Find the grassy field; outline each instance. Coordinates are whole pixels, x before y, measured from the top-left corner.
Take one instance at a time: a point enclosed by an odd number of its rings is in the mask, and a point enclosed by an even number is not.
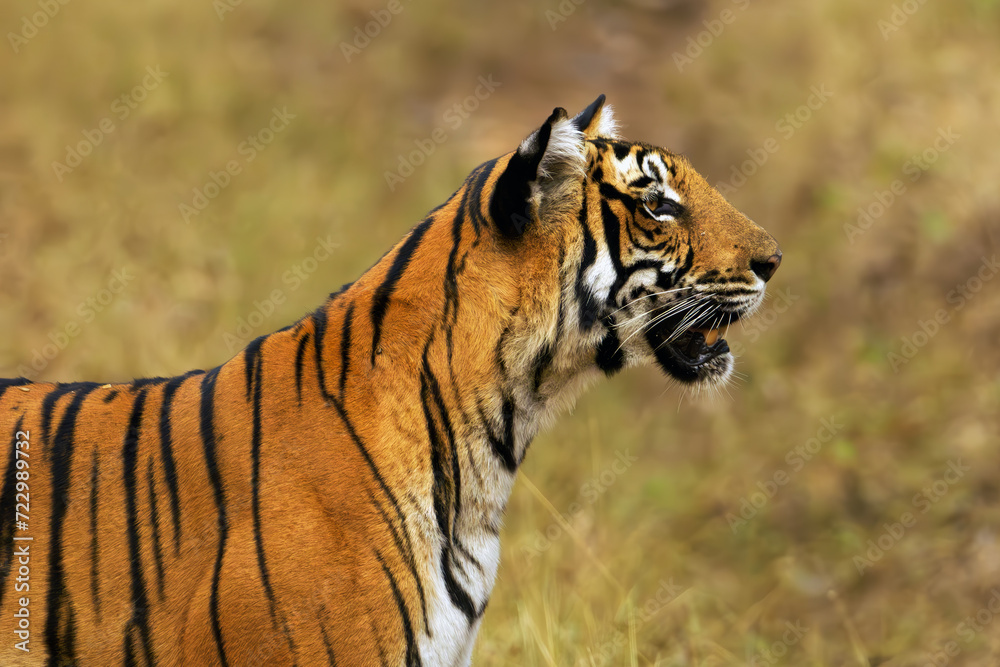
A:
[[[617,110],[626,135],[683,152],[734,204],[779,238],[785,257],[761,314],[730,332],[740,380],[718,396],[687,396],[652,368],[603,383],[534,443],[509,507],[500,577],[476,647],[476,665],[996,665],[1000,658],[1000,559],[1000,350],[1000,193],[1000,74],[1000,1],[593,0],[493,3],[402,0],[396,15],[380,0],[333,3],[259,0],[148,3],[16,0],[0,4],[0,22],[7,39],[0,72],[0,376],[111,381],[216,366],[254,336],[289,324],[365,269],[480,162],[512,149],[558,105],[575,112],[603,91]],[[368,41],[357,35],[380,16],[384,23]]]

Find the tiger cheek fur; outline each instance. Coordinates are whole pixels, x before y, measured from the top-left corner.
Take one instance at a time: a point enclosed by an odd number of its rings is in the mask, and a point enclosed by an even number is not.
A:
[[[0,381],[0,439],[5,467],[0,493],[0,617],[11,619],[27,595],[30,602],[30,655],[6,643],[0,647],[0,663],[67,665],[467,665],[497,573],[503,511],[530,441],[593,380],[631,366],[655,362],[676,381],[709,387],[725,381],[732,365],[723,330],[758,306],[781,257],[774,239],[727,203],[683,158],[653,146],[620,140],[603,96],[572,119],[559,108],[513,152],[479,166],[451,198],[432,212],[366,273],[297,323],[254,341],[233,359],[210,371],[110,385],[34,383],[24,379]],[[18,493],[31,487],[30,542],[14,522]],[[30,581],[19,576],[20,557],[30,562]]]

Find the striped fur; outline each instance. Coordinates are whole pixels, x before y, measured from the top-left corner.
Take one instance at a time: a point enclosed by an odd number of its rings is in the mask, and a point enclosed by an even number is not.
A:
[[[256,340],[234,358],[213,370],[115,385],[32,383],[22,379],[0,381],[0,459],[4,466],[0,503],[0,665],[466,665],[494,583],[504,507],[531,438],[594,378],[653,361],[678,381],[708,386],[724,381],[733,363],[723,340],[710,345],[703,337],[756,308],[780,255],[772,238],[725,202],[682,158],[659,148],[619,140],[603,96],[573,119],[560,108],[514,152],[477,167],[459,189],[358,280],[291,327]],[[29,531],[14,525],[20,460],[29,462]],[[11,630],[22,597],[30,598],[30,653],[17,650]],[[17,576],[25,558],[14,551],[28,544],[30,579]]]

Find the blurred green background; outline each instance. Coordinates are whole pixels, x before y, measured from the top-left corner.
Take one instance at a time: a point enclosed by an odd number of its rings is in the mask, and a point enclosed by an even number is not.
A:
[[[737,382],[716,396],[691,396],[651,369],[624,374],[592,391],[533,446],[509,506],[501,572],[476,648],[476,664],[561,665],[995,665],[1000,657],[1000,569],[998,450],[1000,280],[996,280],[1000,205],[1000,2],[839,0],[572,0],[537,2],[223,0],[191,2],[17,0],[0,4],[0,26],[6,34],[0,71],[0,376],[111,381],[218,365],[251,338],[294,321],[371,264],[480,162],[511,150],[558,105],[574,113],[603,92],[616,108],[625,135],[683,152],[734,204],[780,239],[785,258],[762,312],[727,336],[740,355]]]

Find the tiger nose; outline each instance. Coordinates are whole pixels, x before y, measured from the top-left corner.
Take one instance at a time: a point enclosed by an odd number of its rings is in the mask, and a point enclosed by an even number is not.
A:
[[[771,278],[781,263],[782,255],[780,250],[763,261],[757,259],[751,260],[750,267],[754,274],[766,282]]]

